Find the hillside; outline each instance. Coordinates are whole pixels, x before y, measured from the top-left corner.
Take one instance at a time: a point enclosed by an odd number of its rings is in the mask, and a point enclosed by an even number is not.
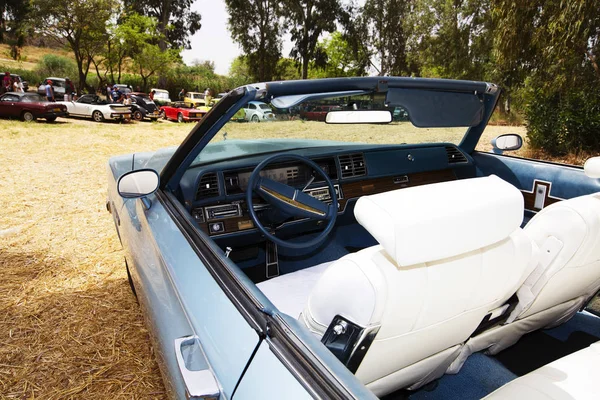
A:
[[[13,60],[10,56],[10,49],[8,45],[4,44],[0,44],[0,65],[8,67],[13,67],[26,70],[31,70],[35,69],[36,65],[45,55],[50,54],[58,55],[74,59],[73,54],[67,49],[60,49],[43,47],[27,46],[23,47],[21,54],[22,59],[18,61]]]

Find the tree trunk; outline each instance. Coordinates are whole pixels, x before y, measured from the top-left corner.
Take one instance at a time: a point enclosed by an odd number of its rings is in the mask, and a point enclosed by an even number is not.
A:
[[[158,24],[159,30],[162,34],[162,37],[159,41],[158,45],[162,52],[165,52],[167,49],[167,39],[166,41],[167,28],[169,21],[170,17],[172,0],[163,0],[163,5],[162,14]],[[166,77],[160,74],[157,82],[159,87],[166,87]]]
[[[309,60],[307,55],[305,54],[302,58],[302,79],[307,79],[308,75],[308,70]]]

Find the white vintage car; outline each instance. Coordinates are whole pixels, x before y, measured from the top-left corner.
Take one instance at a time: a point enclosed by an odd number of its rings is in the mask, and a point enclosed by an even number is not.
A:
[[[111,104],[94,94],[87,94],[74,101],[62,102],[57,102],[57,103],[66,105],[70,117],[82,117],[91,118],[97,122],[101,122],[105,120],[123,120],[131,118],[131,107],[120,104]]]

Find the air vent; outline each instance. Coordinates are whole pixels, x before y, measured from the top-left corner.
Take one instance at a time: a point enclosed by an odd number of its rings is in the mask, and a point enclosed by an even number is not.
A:
[[[445,148],[447,153],[448,161],[449,164],[465,163],[468,162],[468,161],[464,154],[459,150],[455,147],[448,146],[446,147]]]
[[[356,154],[340,155],[339,159],[341,170],[341,178],[348,178],[353,177],[362,176],[366,175],[366,165],[363,154],[357,153]]]
[[[200,200],[218,196],[219,194],[219,188],[217,174],[215,173],[206,173],[201,177],[196,194],[196,200]]]

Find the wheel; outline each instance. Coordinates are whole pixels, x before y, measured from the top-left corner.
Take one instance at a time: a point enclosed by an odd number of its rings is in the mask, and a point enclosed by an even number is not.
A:
[[[166,112],[165,111],[161,111],[160,115],[158,116],[164,120],[167,120]]]
[[[104,120],[104,118],[103,113],[97,110],[92,113],[92,117],[95,122],[103,122]]]
[[[137,121],[141,121],[143,120],[143,116],[141,112],[142,111],[137,110],[133,112],[132,117]]]
[[[47,117],[46,120],[48,122],[52,122],[56,121],[57,117],[55,116],[51,117]]]
[[[182,113],[178,113],[177,118],[177,120],[179,123],[184,122],[183,114]]]
[[[29,111],[25,111],[24,113],[23,111],[22,117],[23,121],[28,122],[36,121],[34,120],[36,119],[35,116]]]
[[[125,263],[128,280],[129,285],[132,292],[136,299],[137,301],[137,295],[132,278],[128,266],[127,260],[125,258]]]
[[[251,122],[256,122],[254,123],[260,122],[260,120],[257,114],[253,115],[251,118]]]

